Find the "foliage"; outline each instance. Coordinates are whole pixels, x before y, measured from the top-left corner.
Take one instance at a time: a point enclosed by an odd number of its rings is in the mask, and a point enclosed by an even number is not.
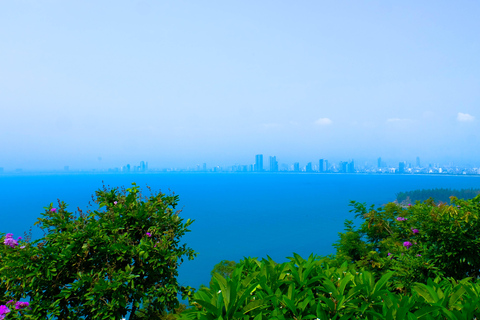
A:
[[[421,282],[426,283],[428,279],[438,276],[452,277],[456,279],[461,279],[467,277],[478,277],[480,268],[480,195],[473,199],[463,200],[452,198],[452,205],[441,204],[437,205],[431,200],[405,207],[392,203],[376,209],[372,205],[368,210],[365,204],[352,202],[353,210],[363,222],[358,229],[354,228],[352,222],[347,222],[345,232],[340,234],[340,238],[335,245],[337,249],[337,258],[340,263],[344,261],[355,263],[356,267],[361,267],[381,275],[388,271],[395,271],[395,276],[392,280],[396,283],[398,290],[408,290],[414,282]]]
[[[184,223],[176,209],[179,196],[154,193],[147,198],[142,196],[139,188],[134,183],[131,188],[124,190],[102,188],[97,191],[94,199],[99,209],[85,213],[80,210],[78,215],[69,212],[65,203],[59,201],[58,207],[48,206],[37,223],[44,232],[44,237],[31,243],[20,240],[19,245],[0,245],[0,304],[4,305],[8,299],[30,298],[30,310],[24,315],[24,319],[119,319],[131,311],[130,319],[158,317],[179,306],[177,296],[180,292],[191,294],[188,288],[180,287],[177,281],[178,267],[184,258],[193,259],[195,255],[194,250],[179,242],[192,222],[188,220]]]
[[[430,198],[437,202],[449,203],[451,197],[454,197],[464,199],[471,199],[480,194],[480,189],[463,189],[459,190],[446,188],[437,188],[433,189],[422,189],[402,192],[397,193],[396,197],[396,201],[401,204],[407,205],[410,203],[414,203],[417,201],[424,201]]]
[[[373,273],[368,271],[357,271],[352,264],[345,263],[339,267],[331,265],[329,259],[311,256],[306,260],[295,254],[288,262],[278,264],[269,258],[261,260],[247,258],[238,263],[230,278],[225,278],[217,273],[213,275],[211,288],[201,288],[190,300],[193,307],[182,313],[181,319],[211,320],[216,319],[252,319],[256,320],[265,319],[422,319],[472,319],[480,316],[480,282],[473,282],[470,277],[459,282],[452,279],[429,279],[426,284],[416,283],[410,295],[404,295],[392,289],[390,280],[395,272],[389,271],[377,279]]]
[[[223,260],[222,261],[215,265],[211,273],[212,276],[216,273],[220,274],[222,277],[226,278],[230,277],[234,270],[236,265],[235,261]]]

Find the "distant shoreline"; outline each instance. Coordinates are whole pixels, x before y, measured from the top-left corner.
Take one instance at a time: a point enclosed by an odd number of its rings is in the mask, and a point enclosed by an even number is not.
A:
[[[380,176],[433,176],[444,177],[448,176],[455,177],[463,176],[468,177],[480,177],[480,174],[461,174],[439,173],[387,173],[365,172],[351,173],[329,172],[295,172],[291,171],[269,172],[226,172],[182,171],[159,171],[137,172],[120,172],[98,171],[71,171],[69,172],[55,171],[37,172],[29,171],[23,172],[6,172],[0,173],[0,177],[25,176],[67,175],[133,175],[146,175],[169,174],[183,174],[187,175],[189,174],[196,175],[200,174],[219,175],[289,175],[365,175],[371,176],[373,175]]]

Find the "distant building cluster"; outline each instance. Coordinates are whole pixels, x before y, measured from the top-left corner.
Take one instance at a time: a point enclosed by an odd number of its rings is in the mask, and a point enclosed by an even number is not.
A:
[[[207,168],[206,162],[201,166],[198,165],[194,168],[190,168],[178,170],[163,170],[166,171],[192,171],[215,172],[292,172],[319,173],[367,173],[390,174],[444,174],[467,175],[476,175],[480,174],[480,168],[473,167],[469,168],[455,166],[451,163],[446,165],[442,165],[434,163],[422,166],[420,161],[420,157],[416,157],[414,164],[406,161],[399,162],[397,166],[388,164],[379,157],[376,162],[376,165],[366,163],[362,165],[357,165],[353,159],[336,163],[330,162],[326,159],[319,159],[318,162],[309,162],[302,166],[298,161],[292,164],[279,164],[276,156],[269,156],[268,169],[265,166],[263,153],[255,156],[255,163],[246,165],[216,166]]]
[[[142,161],[141,161],[139,166],[132,166],[129,164],[122,166],[120,171],[125,173],[134,172],[147,172],[148,170],[148,162]]]
[[[269,156],[268,161],[264,161],[264,154],[257,154],[254,159],[254,163],[248,164],[238,164],[227,166],[209,166],[205,163],[186,168],[171,168],[153,169],[149,168],[148,162],[142,161],[137,165],[133,165],[127,164],[121,167],[97,170],[76,170],[67,165],[63,167],[63,172],[74,173],[100,172],[117,173],[134,173],[157,172],[242,172],[261,173],[270,172],[275,173],[279,172],[316,173],[365,173],[388,174],[441,174],[464,175],[480,175],[480,167],[462,167],[456,166],[452,163],[441,165],[437,163],[430,163],[427,165],[422,165],[420,157],[416,157],[414,162],[401,161],[396,165],[387,164],[380,156],[374,164],[367,162],[359,165],[352,159],[347,161],[331,162],[326,159],[319,159],[314,162],[308,162],[301,165],[298,161],[291,164],[279,163],[276,156]],[[19,168],[7,171],[0,167],[0,174],[23,174],[28,173]]]

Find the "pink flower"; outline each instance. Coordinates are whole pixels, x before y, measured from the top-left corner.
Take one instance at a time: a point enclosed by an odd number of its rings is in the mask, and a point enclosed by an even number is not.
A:
[[[412,228],[412,232],[415,234],[419,233],[419,230],[417,229]]]
[[[414,244],[410,243],[412,242],[406,241],[403,243],[403,247],[404,246],[408,249]]]
[[[0,319],[2,319],[6,316],[4,315],[10,312],[10,309],[4,305],[0,305]]]
[[[57,209],[55,208],[51,208],[50,211],[52,212],[56,212]]]
[[[112,202],[114,203],[115,206],[117,203],[117,201]]]
[[[16,302],[15,307],[15,309],[22,309],[29,306],[29,302],[22,302],[18,301],[20,302]]]
[[[397,217],[396,220],[399,221],[406,221],[407,219],[408,218],[401,217]]]
[[[20,236],[17,240],[13,239],[13,234],[11,233],[7,233],[5,237],[4,244],[10,246],[11,248],[15,248],[18,244],[18,242],[21,238]]]
[[[149,232],[148,232],[145,234],[149,237],[151,237],[151,233]]]

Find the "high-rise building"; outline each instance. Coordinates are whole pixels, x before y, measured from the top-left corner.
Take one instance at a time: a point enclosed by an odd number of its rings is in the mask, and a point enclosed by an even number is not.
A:
[[[319,172],[323,172],[325,171],[324,168],[324,159],[320,159],[319,162]]]
[[[329,164],[328,160],[325,160],[325,172],[328,172],[329,170]]]
[[[270,171],[273,172],[278,172],[278,161],[276,160],[276,156],[271,156],[269,157],[270,167]]]
[[[257,154],[255,158],[255,162],[254,171],[257,172],[262,172],[263,170],[263,154]]]
[[[130,172],[131,168],[130,164],[127,164],[126,167],[126,171],[129,172]]]
[[[341,173],[345,173],[347,172],[347,168],[348,162],[345,162],[341,161],[340,164],[340,171]]]
[[[310,162],[308,163],[307,164],[305,170],[307,172],[313,172],[312,163]]]
[[[145,172],[146,168],[145,163],[146,162],[142,161],[141,160],[139,168],[140,170],[138,171]]]
[[[355,173],[355,171],[354,160],[353,160],[349,163],[348,164],[347,168],[349,173]]]
[[[295,172],[299,172],[300,170],[299,164],[300,163],[296,162],[294,164],[294,170]]]
[[[405,162],[399,162],[399,171],[397,172],[401,173],[405,173]]]
[[[203,167],[202,168],[203,170],[201,171],[206,172],[207,171],[207,167],[206,163],[203,163]]]
[[[381,168],[382,166],[382,160],[380,156],[377,161],[378,165],[378,168]]]
[[[420,159],[421,158],[417,156],[416,159],[416,167],[421,167]]]

